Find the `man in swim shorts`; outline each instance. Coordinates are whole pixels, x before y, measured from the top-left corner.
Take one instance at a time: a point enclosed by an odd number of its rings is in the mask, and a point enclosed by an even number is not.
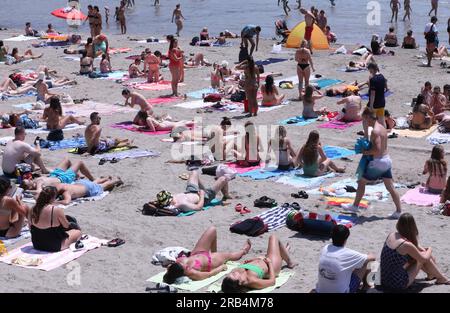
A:
[[[244,46],[248,51],[249,42],[251,46],[249,54],[250,56],[252,55],[254,50],[258,51],[259,37],[261,31],[261,27],[259,26],[251,25],[247,25],[242,29],[241,34],[241,46]],[[256,34],[256,43],[255,45],[255,40],[253,39]]]
[[[85,179],[78,180],[71,184],[66,184],[60,183],[55,185],[57,191],[57,195],[62,197],[64,199],[54,202],[59,204],[66,205],[70,204],[71,201],[79,198],[90,197],[94,197],[102,195],[104,191],[111,191],[114,187],[122,185],[123,183],[120,178],[114,178],[111,177],[107,178],[100,178],[96,180],[92,181]]]
[[[385,94],[388,90],[387,81],[384,76],[380,73],[378,65],[374,63],[368,64],[368,69],[370,74],[369,87],[369,101],[368,105],[375,113],[378,119],[378,122],[386,128],[385,119],[385,107],[386,103],[385,98]]]
[[[79,178],[79,174],[80,172],[91,181],[95,180],[89,170],[86,166],[83,161],[77,161],[73,162],[66,157],[54,170],[50,172],[49,176],[47,177],[42,176],[33,180],[24,179],[20,187],[25,190],[29,190],[33,193],[39,194],[44,186],[53,186],[60,183],[67,184],[72,184],[75,180]]]
[[[394,187],[392,172],[392,162],[387,152],[387,144],[388,138],[386,128],[378,122],[378,117],[374,111],[368,107],[362,112],[362,118],[364,123],[373,128],[370,137],[370,149],[363,151],[363,156],[371,158],[369,162],[365,168],[361,178],[359,178],[356,196],[353,204],[343,204],[342,207],[353,212],[358,212],[360,202],[365,193],[365,187],[368,182],[382,179],[386,188],[391,195],[397,210],[388,217],[398,219],[402,213],[401,208],[400,198]]]
[[[305,18],[305,25],[306,23],[304,39],[305,40],[308,42],[308,46],[311,51],[312,48],[311,43],[312,33],[314,28],[314,24],[316,21],[316,19],[313,13],[310,12],[303,8],[301,8],[300,11],[304,16]]]
[[[158,193],[157,197],[157,201],[160,205],[175,208],[183,212],[196,211],[200,211],[205,206],[209,205],[216,197],[219,192],[222,192],[223,196],[222,200],[232,199],[231,198],[228,191],[228,179],[223,176],[217,179],[212,188],[205,188],[200,180],[198,171],[191,171],[189,177],[185,192],[180,194],[173,195],[169,192],[165,191]]]
[[[90,116],[91,124],[86,127],[85,134],[85,138],[88,148],[88,152],[92,154],[106,152],[114,148],[129,146],[132,144],[128,139],[121,139],[101,138],[102,129],[100,126],[101,118],[98,112],[93,112]]]

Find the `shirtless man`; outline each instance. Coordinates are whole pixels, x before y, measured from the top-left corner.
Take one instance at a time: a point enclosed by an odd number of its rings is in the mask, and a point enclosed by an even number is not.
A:
[[[133,108],[135,105],[139,105],[140,109],[133,121],[134,124],[141,126],[146,126],[147,122],[146,121],[148,117],[153,115],[153,110],[152,105],[149,104],[144,96],[136,92],[132,92],[128,89],[124,89],[122,92],[122,96],[126,99],[125,106],[129,106]]]
[[[34,170],[34,163],[40,168],[42,174],[48,174],[49,172],[45,166],[42,160],[41,155],[41,150],[38,142],[35,141],[34,147],[25,142],[26,134],[26,130],[22,127],[16,127],[14,132],[15,138],[11,141],[9,141],[4,149],[2,159],[2,167],[4,175],[10,178],[16,178],[16,165],[20,163],[26,163],[31,165]]]
[[[131,142],[127,139],[121,139],[101,138],[102,129],[100,126],[101,118],[98,112],[94,112],[90,114],[91,124],[86,127],[85,133],[85,137],[86,143],[88,147],[88,152],[92,154],[106,152],[114,148],[130,146]]]
[[[370,136],[371,148],[363,151],[363,155],[366,156],[371,157],[371,161],[368,164],[363,175],[359,178],[356,196],[353,204],[343,204],[342,207],[353,212],[358,212],[360,208],[359,205],[361,200],[365,193],[365,186],[370,181],[375,181],[382,178],[386,188],[391,195],[397,210],[388,217],[398,219],[402,213],[400,199],[398,194],[395,189],[392,177],[392,162],[388,154],[387,147],[388,136],[385,127],[378,122],[378,118],[374,111],[368,107],[362,112],[362,118],[367,125],[373,128]]]
[[[254,51],[254,50],[258,51],[259,39],[261,28],[260,26],[251,25],[247,25],[242,29],[241,34],[241,46],[245,47],[248,50],[249,43],[251,45],[250,52],[248,53],[251,57]],[[253,38],[256,34],[256,43]]]
[[[401,6],[399,0],[391,0],[390,3],[390,5],[392,13],[391,21],[390,22],[392,23],[395,16],[395,22],[397,22],[398,18],[398,13]]]
[[[41,192],[43,187],[48,186],[54,186],[61,183],[66,184],[72,184],[76,180],[80,178],[79,173],[80,172],[91,181],[94,181],[95,179],[92,175],[89,170],[86,166],[82,161],[71,162],[67,156],[52,172],[51,171],[48,177],[42,176],[37,178],[33,180],[24,179],[21,185],[21,189],[22,188],[36,194],[37,195]]]
[[[183,212],[196,211],[200,211],[205,206],[209,205],[216,197],[219,192],[222,192],[223,196],[222,200],[231,199],[228,189],[228,179],[223,176],[218,178],[215,182],[212,188],[205,188],[200,179],[198,171],[191,171],[189,177],[185,193],[177,194],[172,196],[169,192],[165,191],[158,193],[157,197],[159,202],[162,204],[160,200],[163,193],[165,199],[169,206],[177,209]]]
[[[306,40],[308,44],[308,46],[312,54],[312,50],[311,42],[312,34],[314,27],[314,23],[316,22],[316,18],[313,13],[303,8],[301,8],[300,11],[304,16],[306,25],[305,31],[304,40]]]
[[[435,86],[433,89],[433,93],[431,97],[430,103],[430,107],[435,115],[442,113],[443,113],[446,108],[447,101],[445,97],[441,92],[441,90],[439,86]]]
[[[131,78],[136,78],[140,77],[145,76],[145,73],[140,70],[139,67],[141,63],[141,59],[138,58],[134,60],[134,61],[129,67],[128,71],[130,79]]]
[[[48,85],[45,81],[45,74],[44,72],[40,72],[36,83],[34,86],[36,88],[37,94],[36,101],[41,101],[45,103],[49,103],[49,102],[52,97],[59,96],[58,94],[49,91],[48,89]]]
[[[67,184],[59,183],[54,186],[57,190],[57,195],[62,197],[62,200],[56,201],[55,200],[55,204],[69,205],[71,201],[79,198],[90,197],[94,197],[102,195],[104,191],[111,191],[114,187],[122,185],[123,183],[119,177],[117,178],[107,177],[109,178],[100,178],[92,181],[85,179],[75,181],[73,184]]]
[[[150,83],[158,83],[160,79],[159,67],[161,62],[161,52],[159,51],[155,51],[154,53],[150,53],[146,55],[144,62],[144,73],[148,68],[148,75],[147,82]]]
[[[172,18],[172,22],[173,24],[175,18],[175,23],[177,27],[176,35],[179,37],[180,36],[180,32],[183,28],[183,23],[182,19],[185,20],[184,16],[183,16],[180,8],[180,4],[177,4],[176,7],[173,12]]]
[[[428,15],[429,16],[431,16],[431,14],[434,10],[434,16],[437,16],[438,4],[439,0],[431,0],[431,9]]]

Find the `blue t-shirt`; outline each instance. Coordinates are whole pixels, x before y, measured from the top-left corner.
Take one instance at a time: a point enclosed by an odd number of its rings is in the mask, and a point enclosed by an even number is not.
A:
[[[244,37],[251,38],[255,36],[256,34],[256,26],[254,25],[248,25],[244,27],[242,31],[242,36]]]
[[[371,91],[375,91],[375,98],[373,104],[373,108],[377,109],[380,108],[384,108],[385,106],[385,90],[386,82],[387,82],[385,78],[382,74],[376,74],[370,79],[369,84],[370,87],[369,92],[369,104],[371,99]]]

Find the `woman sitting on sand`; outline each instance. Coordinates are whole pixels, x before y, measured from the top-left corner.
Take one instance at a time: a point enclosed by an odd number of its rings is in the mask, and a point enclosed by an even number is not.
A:
[[[371,50],[373,55],[380,55],[385,54],[387,53],[384,46],[380,41],[379,43],[379,37],[378,35],[374,35],[372,36],[371,45]]]
[[[80,74],[83,75],[87,75],[91,74],[94,70],[93,63],[93,58],[88,56],[86,51],[83,51],[80,60]]]
[[[172,264],[167,267],[167,271],[163,278],[164,283],[173,284],[181,277],[186,276],[192,280],[197,281],[206,279],[215,275],[227,269],[226,262],[231,261],[237,261],[247,254],[251,248],[251,244],[249,239],[241,250],[234,252],[217,252],[217,231],[214,226],[210,226],[202,235],[191,252],[187,255],[183,254],[178,257],[175,263]]]
[[[296,163],[302,165],[305,176],[316,177],[324,175],[328,173],[330,169],[334,170],[336,172],[341,173],[345,173],[345,168],[341,168],[336,166],[334,162],[332,161],[326,156],[321,144],[319,136],[319,132],[314,130],[310,132],[308,139],[306,143],[300,150],[298,153]]]
[[[416,49],[417,47],[416,41],[414,37],[413,36],[413,32],[414,31],[410,30],[407,32],[407,36],[404,37],[402,45],[402,48],[407,49]]]
[[[346,106],[342,109],[341,120],[347,123],[361,121],[362,119],[361,115],[362,105],[362,100],[360,96],[358,90],[359,90],[356,86],[352,90],[348,89],[344,94],[343,98],[336,103],[339,105],[343,104]]]
[[[242,293],[252,289],[258,290],[273,286],[275,285],[277,277],[281,270],[282,262],[285,261],[288,268],[293,268],[297,265],[290,259],[289,253],[290,247],[288,243],[285,247],[274,234],[269,237],[267,252],[266,255],[248,260],[229,273],[222,282],[222,291],[225,293]]]
[[[279,93],[277,87],[275,86],[273,76],[269,75],[268,75],[265,80],[265,84],[261,86],[261,91],[263,98],[261,104],[263,106],[271,106],[280,105],[283,101],[285,99],[285,95],[279,95]]]
[[[50,103],[49,107],[45,108],[43,114],[43,119],[47,121],[47,130],[63,129],[70,124],[77,124],[82,125],[85,123],[70,115],[63,116],[63,111],[60,102],[59,98],[55,97],[50,98]]]
[[[0,237],[13,238],[18,236],[21,232],[25,217],[28,211],[28,207],[21,202],[20,197],[14,197],[14,198],[10,195],[12,190],[11,184],[8,178],[0,177]]]
[[[204,56],[203,53],[196,53],[193,57],[189,58],[184,64],[186,68],[194,68],[202,66],[211,66],[212,64],[207,61]]]
[[[110,63],[106,54],[102,54],[102,59],[100,63],[100,72],[103,73],[110,73],[112,72],[112,68]]]
[[[433,122],[433,118],[434,114],[429,106],[423,103],[424,99],[423,95],[418,95],[417,100],[413,108],[412,114],[409,116],[408,121],[411,129],[416,129],[420,130],[424,129],[428,129],[432,126]]]
[[[445,153],[444,149],[441,145],[437,145],[432,148],[431,158],[425,162],[424,169],[422,174],[424,175],[429,174],[428,178],[425,184],[423,184],[427,189],[428,192],[434,194],[442,194],[442,193],[446,186],[447,168],[447,163],[445,159]]]
[[[27,60],[40,58],[44,55],[42,53],[39,55],[33,55],[33,53],[31,50],[31,49],[26,50],[24,54],[22,55],[19,54],[19,52],[18,48],[13,48],[11,54],[11,56],[16,60],[16,64],[17,63]]]
[[[275,154],[278,166],[278,170],[285,171],[290,169],[294,167],[294,161],[296,158],[295,150],[294,149],[289,138],[287,138],[287,129],[283,126],[278,126],[276,130],[275,136],[269,141],[268,152],[269,157],[272,150]]]
[[[386,240],[381,253],[380,265],[381,275],[381,286],[387,291],[404,291],[410,287],[421,270],[427,274],[426,280],[435,280],[435,285],[450,285],[450,280],[441,273],[437,267],[435,259],[433,256],[431,247],[425,248],[421,247],[418,242],[418,237],[419,233],[414,219],[412,215],[408,213],[403,213],[398,220],[396,227],[397,231],[389,235]]]
[[[33,246],[37,250],[52,252],[56,252],[68,249],[71,244],[77,242],[81,237],[81,232],[78,226],[75,222],[69,222],[62,208],[51,205],[55,202],[57,195],[56,187],[48,186],[43,188],[37,199],[34,207],[29,211],[28,218]]]
[[[317,90],[311,85],[306,85],[304,94],[302,98],[303,102],[303,110],[302,115],[304,119],[309,119],[316,118],[318,117],[320,112],[318,112],[314,111],[314,109],[315,101],[320,99],[323,98],[323,94],[318,90]],[[315,96],[314,93],[318,93]]]
[[[250,167],[259,166],[261,161],[260,154],[262,150],[261,140],[257,133],[254,123],[249,121],[245,123],[245,135],[239,139],[243,142],[238,146],[236,144],[232,152],[237,160],[236,162],[238,166],[243,167]]]
[[[386,34],[384,40],[386,48],[387,47],[397,47],[398,45],[398,39],[396,34],[395,33],[395,29],[394,27],[390,27],[389,29],[389,33]]]

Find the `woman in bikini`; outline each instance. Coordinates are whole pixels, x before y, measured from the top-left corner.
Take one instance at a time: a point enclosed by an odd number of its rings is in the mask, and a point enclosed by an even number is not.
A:
[[[181,67],[183,63],[183,57],[181,49],[178,46],[178,40],[174,38],[170,41],[169,54],[169,69],[171,73],[172,78],[171,82],[172,88],[172,96],[178,96],[178,83],[180,82],[181,74]]]
[[[34,55],[31,49],[26,50],[24,54],[22,55],[19,54],[19,52],[18,48],[13,48],[11,52],[11,56],[16,60],[16,63],[21,62],[27,60],[40,58],[44,55],[43,54],[42,52],[40,55]]]
[[[59,98],[55,97],[50,98],[50,103],[49,107],[45,108],[43,115],[43,119],[47,121],[47,129],[52,130],[59,129],[63,129],[69,124],[73,124],[75,123],[83,126],[84,122],[77,119],[74,116],[70,115],[63,116],[63,113]]]
[[[315,111],[314,109],[315,101],[320,99],[324,97],[324,96],[320,91],[315,89],[312,85],[306,85],[305,90],[302,101],[303,101],[303,110],[302,115],[304,119],[310,119],[319,117],[319,113],[324,110],[319,111]]]
[[[94,6],[93,13],[94,17],[94,36],[97,36],[101,34],[102,30],[102,17],[98,6]]]
[[[258,68],[255,64],[253,57],[248,56],[246,60],[236,66],[236,70],[243,70],[245,78],[244,83],[244,88],[246,96],[246,100],[248,101],[248,110],[249,112],[248,117],[257,116],[258,106],[257,96],[257,92],[259,88],[259,83],[260,77]]]
[[[319,132],[314,130],[310,132],[308,139],[306,143],[300,150],[297,155],[297,159],[295,163],[303,166],[304,175],[312,177],[316,177],[324,175],[331,169],[339,173],[344,173],[346,168],[341,168],[335,165],[335,163],[328,158],[325,154],[320,141]]]
[[[408,122],[411,129],[417,129],[419,130],[428,129],[432,126],[434,117],[434,113],[428,105],[424,104],[424,97],[421,93],[417,98],[416,102],[413,108],[412,113],[408,118]]]
[[[13,238],[18,236],[21,232],[25,217],[27,215],[28,207],[22,203],[20,197],[18,196],[14,198],[10,196],[12,189],[10,181],[6,178],[0,177],[0,237]]]
[[[242,142],[240,146],[235,145],[232,152],[237,160],[236,162],[238,166],[243,167],[248,167],[259,166],[261,162],[260,153],[262,150],[261,140],[257,133],[257,130],[253,122],[246,122],[244,126],[245,128],[245,134],[243,138],[241,138]]]
[[[287,262],[287,267],[292,269],[297,265],[291,261],[289,254],[290,247],[288,243],[285,247],[274,234],[269,237],[268,247],[266,255],[252,259],[246,261],[228,274],[222,282],[222,291],[225,293],[242,293],[252,289],[263,289],[275,285],[277,276],[280,273],[283,261]]]
[[[306,40],[302,40],[300,47],[296,52],[295,56],[295,60],[297,63],[297,72],[299,83],[299,99],[301,102],[302,98],[303,86],[309,86],[310,74],[311,76],[311,69],[313,72],[315,71],[310,50],[307,48],[308,44]],[[303,84],[304,81],[304,85]]]
[[[345,91],[342,99],[337,102],[338,105],[344,105],[346,106],[342,109],[341,120],[346,123],[360,121],[362,120],[361,114],[362,106],[362,100],[360,96],[359,97],[359,92],[357,88]]]
[[[71,244],[77,242],[81,237],[81,232],[77,224],[73,222],[70,224],[64,212],[64,209],[51,205],[56,201],[57,195],[57,189],[51,185],[43,188],[37,199],[34,207],[28,212],[28,218],[33,246],[37,250],[52,252],[56,252],[68,249]]]
[[[272,149],[275,154],[276,160],[277,160],[278,170],[285,171],[291,169],[294,165],[294,161],[296,157],[295,151],[289,138],[287,138],[287,129],[283,126],[278,126],[276,130],[275,136],[269,141],[268,154],[269,157]]]
[[[226,270],[227,266],[224,264],[228,261],[237,261],[247,254],[251,248],[251,243],[248,239],[241,250],[234,252],[217,252],[217,231],[215,227],[211,226],[204,232],[191,252],[187,254],[182,254],[177,258],[176,262],[168,266],[167,271],[163,278],[164,283],[173,284],[180,277],[186,276],[192,280],[197,281],[206,279]]]
[[[277,88],[274,83],[274,80],[272,75],[268,75],[265,80],[265,85],[261,85],[261,92],[263,97],[261,105],[264,106],[271,106],[280,105],[283,101],[285,99],[285,95],[279,95],[278,89]]]
[[[173,12],[172,18],[172,22],[173,24],[175,18],[175,23],[177,27],[176,35],[179,37],[180,36],[180,32],[183,28],[183,24],[182,19],[185,20],[184,16],[183,16],[181,11],[180,4],[177,4],[176,7]]]
[[[436,285],[450,285],[450,280],[438,269],[435,258],[432,256],[432,247],[422,248],[418,242],[418,237],[419,233],[413,216],[409,213],[405,213],[400,216],[396,226],[397,231],[390,234],[387,238],[382,249],[380,261],[381,285],[385,291],[396,292],[403,291],[409,288],[414,282],[421,270],[427,274],[425,280],[429,281],[434,280]]]
[[[0,92],[5,93],[9,95],[13,95],[24,94],[28,93],[30,91],[36,91],[35,87],[29,85],[21,87],[18,87],[11,78],[7,78],[1,82],[0,83]]]

